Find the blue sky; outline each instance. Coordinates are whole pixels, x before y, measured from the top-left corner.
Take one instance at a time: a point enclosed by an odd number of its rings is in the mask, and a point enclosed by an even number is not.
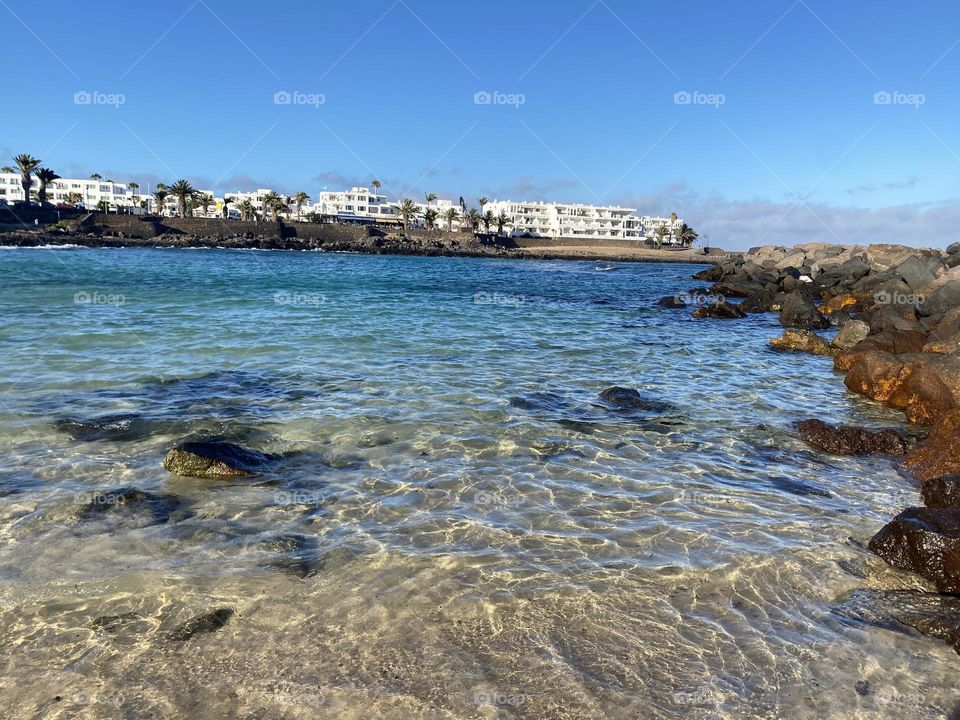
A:
[[[257,186],[310,193],[378,177],[391,196],[424,194],[630,204],[649,214],[676,211],[718,244],[732,247],[813,240],[895,241],[938,246],[957,239],[960,168],[960,100],[954,86],[960,67],[960,8],[950,2],[892,3],[773,0],[741,2],[488,2],[475,6],[429,0],[264,3],[181,0],[133,5],[21,0],[0,0],[6,67],[4,96],[24,112],[5,112],[0,131],[0,153],[31,152],[63,175],[101,173],[117,180],[170,181],[182,176],[219,191]],[[75,104],[77,92],[122,96],[123,104]],[[523,102],[475,104],[475,94],[483,91]],[[275,104],[276,92],[298,93],[301,104]]]

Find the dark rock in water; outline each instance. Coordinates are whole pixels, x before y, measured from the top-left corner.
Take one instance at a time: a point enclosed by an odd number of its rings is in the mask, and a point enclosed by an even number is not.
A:
[[[828,498],[832,498],[833,494],[829,491],[806,482],[795,480],[785,477],[771,477],[770,480],[772,485],[789,493],[800,496],[811,496]]]
[[[940,639],[950,644],[960,654],[960,597],[910,590],[885,591],[861,589],[853,592],[846,601],[834,609],[834,613],[844,618],[893,631],[909,632],[909,627],[925,635]]]
[[[105,440],[118,442],[142,440],[150,436],[153,432],[153,423],[137,415],[131,414],[116,414],[85,420],[69,418],[57,419],[53,424],[56,429],[69,435],[76,440],[88,442]]]
[[[132,487],[122,487],[114,490],[94,493],[88,503],[77,513],[81,520],[92,520],[104,517],[108,514],[117,514],[134,515],[145,513],[149,515],[151,524],[160,524],[168,522],[176,514],[186,517],[186,513],[179,512],[182,506],[181,500],[174,495],[157,495]]]
[[[870,541],[868,548],[893,567],[903,570],[914,572],[933,582],[940,592],[960,593],[960,510],[939,508],[908,508],[880,530]]]
[[[720,302],[715,304],[702,306],[694,312],[693,317],[698,318],[729,319],[737,319],[746,317],[746,314],[736,305],[725,302]]]
[[[595,423],[577,420],[567,419],[561,419],[556,422],[565,428],[586,434],[591,434],[595,432],[597,428]]]
[[[230,443],[215,441],[185,442],[170,450],[164,458],[163,465],[169,472],[182,476],[214,479],[249,476],[262,469],[276,458],[256,451],[249,450]]]
[[[786,296],[781,309],[780,318],[781,323],[786,326],[808,329],[824,329],[830,326],[829,320],[809,301],[799,292],[793,292]]]
[[[600,398],[609,405],[621,410],[641,410],[657,412],[662,412],[672,409],[671,404],[646,398],[635,389],[615,386],[603,390],[600,394]]]
[[[561,395],[551,392],[535,392],[525,396],[514,396],[509,399],[509,403],[511,407],[527,410],[543,410],[558,411],[566,409],[569,405],[568,400]]]
[[[779,309],[783,297],[772,291],[766,289],[761,292],[746,298],[742,301],[738,307],[742,310],[749,313],[761,313]]]
[[[724,272],[723,267],[717,264],[700,271],[693,275],[693,279],[706,281],[707,282],[716,282],[722,279]]]
[[[221,608],[193,618],[178,626],[171,631],[169,636],[172,641],[186,641],[199,634],[211,633],[223,628],[227,624],[234,614],[234,610],[230,608]]]
[[[872,431],[850,426],[834,426],[817,419],[799,421],[795,425],[801,438],[807,443],[818,450],[838,455],[859,455],[876,453],[898,455],[904,455],[909,449],[908,441],[895,430],[891,429]]]
[[[870,683],[867,681],[861,680],[856,683],[855,688],[855,692],[859,695],[864,697],[870,694],[871,690]]]
[[[288,534],[268,538],[251,540],[244,543],[244,550],[264,555],[264,565],[279,568],[290,572],[299,577],[304,578],[315,572],[320,564],[317,554],[317,543],[315,538],[296,534]]]
[[[922,487],[922,493],[926,506],[934,508],[960,508],[960,476],[947,476],[925,482]]]
[[[657,301],[658,306],[670,309],[681,309],[687,307],[687,303],[683,301],[680,297],[675,295],[676,296],[666,296]]]

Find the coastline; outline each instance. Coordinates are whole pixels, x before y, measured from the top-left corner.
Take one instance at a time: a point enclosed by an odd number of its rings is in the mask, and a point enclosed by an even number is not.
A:
[[[889,456],[900,474],[920,487],[924,506],[889,509],[892,519],[872,536],[867,548],[905,578],[908,590],[901,589],[902,580],[894,574],[874,593],[871,612],[891,625],[907,627],[951,644],[960,654],[960,616],[955,598],[960,591],[960,314],[960,242],[943,251],[895,245],[845,246],[809,244],[791,248],[764,246],[700,272],[692,277],[711,283],[712,304],[699,307],[694,317],[742,321],[751,314],[777,312],[785,334],[770,341],[774,351],[809,353],[833,358],[832,370],[844,374],[844,384],[851,391],[903,413],[909,432],[896,428],[871,429],[825,423],[813,416],[794,424],[798,437],[814,450],[831,456]],[[839,329],[830,341],[816,332]],[[679,307],[670,297],[662,299],[661,307]],[[727,304],[728,296],[742,299],[736,304]]]

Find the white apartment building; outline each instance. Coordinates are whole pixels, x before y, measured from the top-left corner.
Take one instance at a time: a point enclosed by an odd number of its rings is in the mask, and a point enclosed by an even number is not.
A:
[[[484,207],[484,211],[491,211],[495,217],[502,212],[508,219],[507,226],[512,237],[525,236],[562,238],[604,239],[625,239],[642,240],[654,237],[658,226],[664,224],[669,234],[681,224],[683,220],[658,217],[638,216],[635,208],[539,202],[521,202],[495,200]]]
[[[133,207],[132,192],[126,184],[94,179],[68,179],[62,178],[47,184],[47,201],[52,204],[67,204],[67,197],[72,193],[76,193],[82,198],[80,202],[90,209],[96,209],[101,202],[105,202],[113,209],[124,206]],[[25,200],[20,173],[0,173],[0,205],[8,205]],[[32,195],[39,190],[39,181],[33,176],[31,190]]]
[[[311,212],[348,219],[371,219],[392,222],[396,221],[396,210],[393,204],[387,201],[386,196],[373,192],[368,188],[362,187],[354,187],[347,191],[321,191],[317,203],[310,208]]]

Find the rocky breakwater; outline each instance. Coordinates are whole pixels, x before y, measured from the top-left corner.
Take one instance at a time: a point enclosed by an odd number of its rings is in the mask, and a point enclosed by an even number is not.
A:
[[[905,508],[873,536],[868,547],[892,567],[924,577],[928,592],[960,594],[960,242],[943,251],[892,245],[848,246],[809,244],[791,248],[762,246],[696,274],[695,279],[712,282],[715,295],[743,298],[739,308],[747,312],[776,312],[785,328],[784,336],[772,340],[773,349],[834,356],[834,369],[845,374],[845,385],[851,390],[904,412],[907,422],[917,426],[912,438],[891,430],[874,432],[809,420],[797,424],[800,437],[817,450],[834,454],[884,453],[896,457],[906,474],[920,482],[925,506]],[[960,653],[960,616],[955,613],[921,624],[942,629],[947,622],[951,631],[930,633],[948,639]]]

